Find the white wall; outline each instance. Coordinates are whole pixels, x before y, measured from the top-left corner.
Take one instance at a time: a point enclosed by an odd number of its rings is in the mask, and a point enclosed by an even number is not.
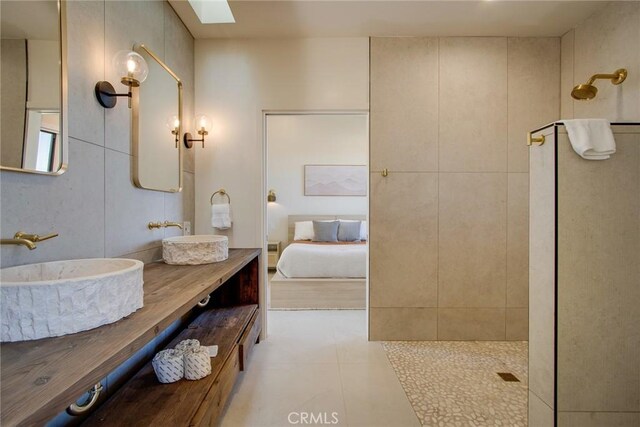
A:
[[[367,197],[358,197],[304,196],[304,166],[310,164],[347,165],[366,165],[368,161],[368,117],[364,114],[315,114],[313,115],[268,115],[267,120],[267,187],[276,191],[277,202],[268,204],[268,226],[267,233],[270,241],[286,242],[288,238],[288,215],[325,214],[340,214],[367,215]]]
[[[220,188],[225,188],[231,196],[233,213],[233,229],[227,232],[231,247],[262,247],[262,213],[267,199],[262,187],[264,175],[263,130],[263,110],[368,110],[369,43],[367,38],[324,38],[319,39],[195,40],[196,111],[211,116],[214,125],[203,150],[200,145],[195,146],[198,172],[196,179],[196,233],[211,233],[209,199],[212,193]]]

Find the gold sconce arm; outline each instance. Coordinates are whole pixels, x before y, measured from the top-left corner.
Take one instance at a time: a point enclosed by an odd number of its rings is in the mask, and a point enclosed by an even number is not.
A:
[[[540,146],[544,144],[545,142],[545,136],[543,135],[538,136],[540,137],[533,137],[533,135],[530,131],[528,134],[527,145],[531,147],[534,143]]]

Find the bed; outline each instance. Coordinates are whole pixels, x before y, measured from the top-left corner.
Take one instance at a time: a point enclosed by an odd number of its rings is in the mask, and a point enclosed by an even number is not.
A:
[[[295,222],[300,221],[341,219],[350,220],[366,220],[364,216],[345,215],[333,216],[323,216],[297,215],[288,217],[289,235],[288,242],[280,257],[275,275],[270,279],[270,308],[275,309],[364,309],[366,305],[366,294],[367,246],[366,242],[349,243],[345,242],[333,243],[305,242],[293,241]]]

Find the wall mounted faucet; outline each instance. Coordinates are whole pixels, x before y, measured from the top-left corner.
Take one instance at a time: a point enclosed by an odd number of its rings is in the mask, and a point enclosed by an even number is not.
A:
[[[60,234],[56,233],[52,233],[44,236],[42,236],[35,234],[30,234],[19,231],[15,234],[13,239],[1,239],[0,244],[5,245],[21,245],[33,250],[37,247],[36,243],[56,237]]]
[[[148,229],[152,230],[153,229],[157,228],[178,227],[178,228],[183,229],[183,228],[182,224],[175,222],[163,221],[165,222],[149,222],[148,225]]]

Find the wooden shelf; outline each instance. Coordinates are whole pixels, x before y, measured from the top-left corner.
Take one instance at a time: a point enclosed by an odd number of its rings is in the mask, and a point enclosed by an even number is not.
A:
[[[212,374],[198,381],[181,380],[170,384],[159,384],[150,361],[121,389],[83,423],[89,426],[162,426],[199,425],[206,411],[202,407],[202,400],[219,381],[219,376],[229,357],[238,357],[238,344],[250,321],[257,312],[258,305],[245,305],[233,307],[212,309],[203,313],[166,347],[173,348],[181,341],[187,339],[198,339],[202,345],[218,345],[218,355],[212,359]]]
[[[14,343],[4,343],[0,345],[1,358],[0,369],[2,380],[0,388],[2,397],[0,422],[3,426],[26,425],[42,425],[61,412],[76,399],[133,355],[167,327],[190,311],[198,302],[230,279],[241,281],[257,280],[261,249],[230,249],[228,260],[219,263],[197,266],[176,266],[159,263],[146,265],[144,271],[144,307],[120,321],[91,330],[60,337]],[[242,304],[256,303],[259,295],[244,294],[237,296]],[[239,289],[259,289],[256,284]]]

